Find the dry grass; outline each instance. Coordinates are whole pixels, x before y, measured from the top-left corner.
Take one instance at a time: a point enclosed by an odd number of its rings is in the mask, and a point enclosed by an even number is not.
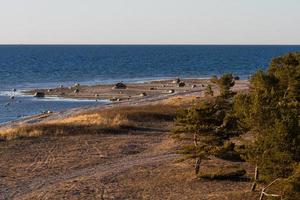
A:
[[[162,103],[166,105],[181,106],[186,106],[196,103],[200,101],[200,98],[197,96],[186,96],[184,97],[174,97],[164,100]]]
[[[0,140],[10,140],[18,138],[29,137],[37,137],[42,135],[42,134],[41,130],[32,128],[33,127],[27,126],[20,126],[22,127],[14,128],[8,128],[0,131]]]
[[[169,102],[164,102],[160,104],[152,105],[138,106],[116,107],[95,112],[86,113],[61,119],[59,119],[41,123],[37,123],[32,125],[21,125],[15,128],[9,128],[0,130],[0,140],[9,140],[21,138],[36,137],[44,135],[65,135],[86,134],[109,133],[123,133],[128,132],[128,129],[135,127],[143,127],[149,124],[164,121],[171,121],[175,116],[175,114],[180,105],[187,104],[191,101],[189,96],[188,100],[175,100],[173,99]]]
[[[101,131],[105,132],[111,130],[111,131],[116,130],[123,126],[127,125],[128,127],[129,123],[125,116],[119,113],[113,116],[111,115],[105,115],[101,113],[93,113],[91,114],[87,114],[70,117],[60,120],[54,120],[44,123],[40,123],[32,125],[22,125],[18,127],[5,129],[0,131],[0,138],[3,140],[9,140],[21,138],[37,137],[43,135],[65,135],[76,134],[93,133],[97,133]]]
[[[125,115],[121,113],[117,113],[117,114],[113,116],[109,115],[105,115],[102,113],[95,113],[91,114],[87,114],[71,117],[61,120],[54,120],[47,123],[47,124],[66,125],[74,124],[79,125],[99,125],[111,127],[117,127],[119,126],[126,125],[129,123]]]

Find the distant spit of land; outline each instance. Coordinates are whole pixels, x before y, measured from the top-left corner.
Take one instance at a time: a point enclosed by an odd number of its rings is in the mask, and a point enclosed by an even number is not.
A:
[[[187,108],[204,99],[204,92],[210,81],[203,79],[185,79],[181,80],[162,80],[143,83],[110,85],[85,86],[77,85],[71,88],[38,89],[26,92],[31,95],[60,96],[67,98],[112,99],[111,104],[86,108],[80,108],[54,113],[47,113],[29,117],[0,127],[0,199],[198,199],[235,199],[239,200],[246,199],[253,200],[259,198],[259,192],[250,192],[251,182],[247,179],[239,181],[234,180],[214,181],[208,181],[204,179],[196,179],[192,170],[193,163],[189,160],[184,162],[177,162],[181,157],[176,153],[179,147],[170,136],[176,114],[179,109]],[[247,163],[213,158],[203,161],[201,170],[206,173],[214,173],[221,168],[228,169],[234,169],[238,166],[244,168],[247,172],[247,178],[253,175],[254,169]],[[248,81],[238,80],[233,90],[241,92],[246,91],[248,87]],[[217,95],[217,88],[213,86],[213,89]]]
[[[218,88],[211,84],[209,79],[197,78],[180,79],[176,78],[177,79],[158,80],[148,81],[150,82],[132,83],[128,84],[124,82],[120,83],[127,88],[117,87],[119,83],[113,84],[91,85],[86,85],[74,84],[74,86],[68,87],[60,86],[56,88],[38,89],[29,90],[24,92],[27,95],[34,95],[41,92],[46,97],[56,97],[76,99],[88,99],[97,101],[102,100],[107,100],[112,103],[106,105],[96,106],[92,106],[89,108],[77,108],[57,113],[43,114],[28,117],[17,121],[18,122],[26,122],[33,123],[41,120],[36,120],[37,118],[43,120],[57,118],[62,118],[73,114],[77,114],[89,110],[93,110],[97,108],[103,108],[123,105],[123,106],[152,104],[172,97],[195,96],[199,98],[204,96],[204,92],[207,86],[211,85],[216,95],[218,95]],[[249,87],[249,80],[236,80],[232,91],[246,91]]]

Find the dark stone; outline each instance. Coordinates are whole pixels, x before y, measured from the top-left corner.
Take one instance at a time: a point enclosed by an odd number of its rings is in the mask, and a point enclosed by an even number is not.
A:
[[[175,84],[179,84],[181,82],[180,78],[178,78],[174,80],[173,83]]]
[[[178,87],[184,87],[185,85],[185,83],[184,82],[180,82],[178,85]]]
[[[112,89],[126,89],[127,87],[124,83],[120,82],[116,84]]]
[[[234,76],[234,80],[240,80],[240,77],[238,76]]]
[[[167,91],[169,92],[167,93],[171,94],[175,92],[176,91],[172,89]]]
[[[45,97],[45,93],[43,92],[36,92],[34,95],[34,97],[36,97],[40,98]]]
[[[143,97],[148,95],[144,92],[142,93],[138,96],[142,96]]]

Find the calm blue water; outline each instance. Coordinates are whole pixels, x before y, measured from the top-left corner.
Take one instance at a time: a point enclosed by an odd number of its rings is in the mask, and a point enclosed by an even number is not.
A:
[[[74,46],[35,46],[25,45],[14,46],[0,45],[0,95],[0,123],[15,119],[21,116],[38,113],[44,110],[60,110],[72,107],[95,104],[95,102],[61,101],[37,101],[29,97],[23,97],[21,103],[12,103],[16,105],[6,105],[11,101],[5,94],[13,88],[21,89],[43,87],[51,87],[61,85],[71,85],[77,82],[88,84],[103,83],[111,83],[117,81],[136,81],[159,78],[178,77],[209,77],[212,75],[219,75],[229,71],[245,79],[258,68],[266,68],[272,57],[278,56],[290,52],[300,51],[300,46],[221,46],[217,45],[209,46],[204,45],[198,46],[175,45],[171,46],[160,45],[148,46],[143,45],[135,46],[122,45],[108,46],[104,45],[86,46],[72,45]]]

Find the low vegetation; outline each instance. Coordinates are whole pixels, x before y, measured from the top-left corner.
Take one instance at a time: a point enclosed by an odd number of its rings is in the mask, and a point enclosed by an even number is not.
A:
[[[230,74],[226,74],[219,78],[215,76],[210,81],[219,88],[219,96],[210,99],[188,109],[183,110],[178,113],[176,120],[176,127],[174,130],[174,137],[178,139],[183,146],[179,152],[185,155],[187,159],[191,158],[195,159],[195,174],[199,173],[201,160],[208,159],[213,156],[227,158],[223,156],[231,152],[229,155],[234,155],[238,154],[256,167],[254,181],[251,189],[255,190],[256,184],[260,182],[265,184],[270,183],[261,192],[262,198],[277,197],[288,199],[299,199],[300,186],[299,173],[300,149],[300,53],[292,53],[285,56],[273,59],[267,72],[259,70],[250,78],[250,90],[248,93],[238,94],[231,92],[230,88],[234,86],[234,77]],[[231,143],[232,138],[247,133],[253,134],[254,140],[243,144],[240,148],[235,147],[235,144]],[[218,179],[221,175],[217,174],[202,174],[201,177]],[[206,95],[212,96],[211,87],[206,89]],[[243,175],[243,173],[232,173],[237,176]],[[188,142],[182,143],[183,139]],[[274,189],[273,192],[266,191]],[[284,186],[279,187],[280,184]]]
[[[147,125],[147,123],[154,123],[158,121],[173,121],[178,105],[184,106],[191,103],[194,98],[187,100],[172,100],[166,101],[161,104],[153,105],[109,108],[98,111],[81,114],[61,119],[54,120],[28,125],[20,125],[14,128],[0,129],[0,140],[9,140],[21,138],[36,137],[46,135],[65,135],[88,134],[97,134],[108,133],[119,134],[126,133],[130,130],[138,129]]]
[[[270,182],[279,178],[283,181],[288,180],[299,173],[296,168],[299,164],[300,160],[300,93],[300,54],[292,53],[285,56],[273,59],[267,72],[257,71],[250,79],[251,86],[249,94],[239,95],[235,97],[234,109],[241,128],[245,131],[253,133],[256,140],[248,145],[248,151],[246,156],[247,160],[257,166],[259,176],[258,180],[266,182]],[[299,182],[294,182],[298,186],[291,190],[295,194],[290,196],[285,195],[285,199],[294,199],[295,195],[299,195]],[[277,195],[283,195],[281,189],[277,191]]]
[[[230,88],[234,86],[234,80],[232,75],[226,74],[219,79],[215,77],[212,79],[222,88],[221,96],[202,101],[199,104],[178,113],[176,120],[176,127],[173,136],[180,141],[185,140],[192,141],[192,144],[187,143],[179,152],[187,156],[186,158],[195,158],[195,173],[197,176],[200,171],[200,164],[203,159],[209,159],[210,156],[221,156],[228,151],[233,150],[232,146],[233,144],[229,142],[231,138],[239,135],[239,132],[235,118],[233,115],[232,96],[233,98],[232,92],[230,92]],[[225,81],[222,80],[226,80],[230,82],[230,87],[222,87]]]
[[[240,180],[239,177],[241,177],[245,175],[246,173],[245,169],[238,167],[231,167],[226,168],[222,168],[215,170],[217,171],[211,172],[206,172],[199,175],[200,178],[212,180]]]

